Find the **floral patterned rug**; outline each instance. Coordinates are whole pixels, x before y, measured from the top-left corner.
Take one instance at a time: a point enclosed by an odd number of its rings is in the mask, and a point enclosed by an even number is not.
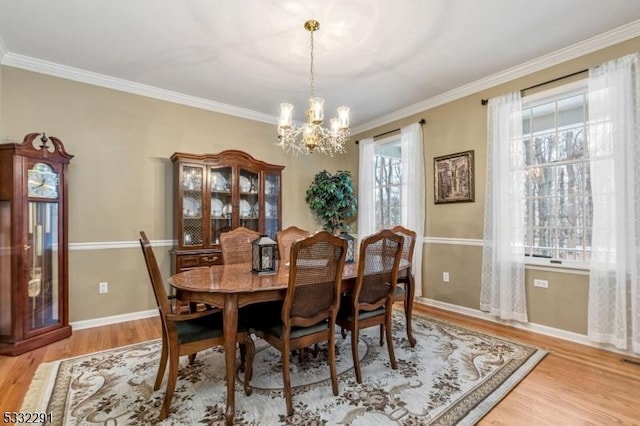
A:
[[[343,339],[337,330],[339,396],[332,396],[325,347],[321,346],[319,352],[306,351],[302,360],[297,356],[292,357],[292,380],[295,414],[287,418],[283,394],[280,354],[263,341],[257,338],[252,395],[245,396],[242,389],[243,373],[237,373],[235,424],[247,425],[307,424],[312,425],[435,425],[474,424],[524,378],[547,353],[543,350],[429,318],[416,316],[413,323],[417,345],[412,349],[406,338],[403,313],[394,313],[394,347],[399,369],[391,370],[386,345],[380,347],[377,327],[362,331],[359,344],[363,382],[359,385],[355,380],[351,356],[350,338]],[[143,425],[153,423],[164,396],[164,388],[154,392],[152,387],[156,375],[161,343],[157,340],[40,365],[23,405],[22,412],[51,412],[54,425]],[[189,367],[183,357],[169,417],[161,425],[224,424],[225,401],[224,358],[222,351],[213,349],[199,353],[194,364]]]

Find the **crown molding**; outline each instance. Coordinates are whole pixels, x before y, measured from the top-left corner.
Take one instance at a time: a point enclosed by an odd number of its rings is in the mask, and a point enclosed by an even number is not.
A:
[[[350,132],[354,135],[379,127],[415,114],[422,113],[427,110],[481,91],[576,58],[611,46],[635,37],[640,36],[640,19],[630,23],[551,53],[473,82],[380,117],[353,128]]]
[[[481,91],[529,74],[616,44],[640,35],[640,19],[628,24],[567,47],[465,85],[393,112],[352,128],[351,134],[355,135],[404,118]],[[9,52],[0,38],[0,64],[125,92],[229,115],[270,124],[277,124],[275,116],[231,105],[137,83],[109,76]]]
[[[275,125],[277,121],[275,116],[270,115],[235,106],[159,88],[80,69],[9,52],[2,56],[2,46],[0,46],[0,64],[75,81],[143,96],[234,116]]]

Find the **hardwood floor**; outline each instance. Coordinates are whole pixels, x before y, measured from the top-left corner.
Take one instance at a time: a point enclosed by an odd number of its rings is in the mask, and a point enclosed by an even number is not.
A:
[[[131,344],[161,337],[160,317],[146,319],[75,331],[66,339],[15,357],[0,356],[0,408],[0,412],[19,411],[33,376],[40,363],[57,360]]]
[[[481,420],[480,425],[498,424],[511,425],[633,424],[640,424],[640,365],[624,361],[621,355],[569,342],[554,338],[416,304],[413,311],[417,314],[425,315],[546,349],[549,353],[527,377]],[[147,319],[76,331],[67,339],[16,357],[0,357],[0,407],[2,412],[18,411],[35,371],[40,363],[131,344],[160,337],[160,325],[158,317]]]
[[[548,354],[503,400],[480,421],[480,425],[500,424],[505,425],[583,425],[640,424],[640,365],[625,362],[621,355],[543,335],[416,304],[413,308],[415,312],[531,345],[547,350]]]

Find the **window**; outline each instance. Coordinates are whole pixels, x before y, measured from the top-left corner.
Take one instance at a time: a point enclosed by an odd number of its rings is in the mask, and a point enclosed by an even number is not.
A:
[[[374,167],[375,189],[375,215],[376,229],[390,228],[394,226],[402,223],[402,188],[403,178],[401,158],[401,148],[399,136],[392,139],[386,139],[380,142],[376,142],[375,149]]]
[[[588,263],[590,259],[591,231],[593,213],[587,136],[588,130],[587,90],[585,81],[557,89],[523,99],[523,143],[526,173],[525,186],[526,201],[525,216],[525,254],[532,257],[549,258],[554,263],[576,262]]]
[[[383,139],[371,137],[361,140],[359,149],[358,192],[358,238],[363,238],[379,230],[401,225],[416,232],[418,240],[414,247],[413,269],[417,271],[421,271],[422,251],[422,241],[424,233],[425,211],[425,189],[422,121],[401,127],[400,132],[386,133]],[[416,298],[421,295],[420,273],[415,275]]]

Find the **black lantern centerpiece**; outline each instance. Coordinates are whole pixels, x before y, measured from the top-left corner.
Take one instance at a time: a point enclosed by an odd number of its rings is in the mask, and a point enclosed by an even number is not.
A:
[[[347,249],[345,258],[345,262],[348,263],[354,262],[355,252],[355,243],[356,239],[352,235],[345,231],[342,231],[339,235],[339,237],[347,241]]]
[[[252,272],[259,274],[257,275],[271,274],[276,273],[276,265],[275,256],[277,243],[266,235],[262,235],[252,242]]]

